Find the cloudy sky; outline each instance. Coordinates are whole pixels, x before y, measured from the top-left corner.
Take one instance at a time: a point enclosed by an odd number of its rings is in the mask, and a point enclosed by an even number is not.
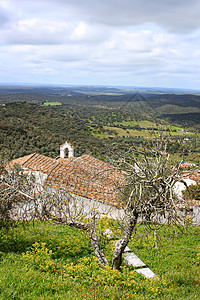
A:
[[[91,85],[102,85],[145,86],[170,87],[200,89],[200,0],[0,0],[0,83],[25,83]]]

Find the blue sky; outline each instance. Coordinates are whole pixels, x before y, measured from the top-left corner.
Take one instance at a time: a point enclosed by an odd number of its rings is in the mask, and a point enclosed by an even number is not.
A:
[[[51,84],[97,85],[112,85],[183,88],[194,89],[200,89],[200,0],[101,0],[0,0],[0,83],[28,83]]]

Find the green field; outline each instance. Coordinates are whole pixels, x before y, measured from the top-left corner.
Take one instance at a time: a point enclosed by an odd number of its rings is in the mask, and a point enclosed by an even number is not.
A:
[[[60,102],[46,102],[42,105],[47,106],[59,106],[63,104]]]
[[[114,127],[104,126],[104,129],[109,130],[115,131],[118,137],[119,136],[132,137],[139,136],[148,137],[149,135],[149,133],[145,131],[141,131],[130,129],[125,130],[121,128]]]
[[[168,135],[169,133],[173,136],[181,136],[185,134],[185,130],[182,128],[177,126],[171,125],[158,125],[153,122],[146,120],[143,120],[139,121],[124,121],[120,123],[115,123],[113,124],[114,126],[111,125],[103,126],[104,131],[103,132],[93,133],[95,137],[102,138],[107,138],[112,135],[122,137],[139,137],[137,136],[144,137],[150,137],[154,134],[158,134],[159,133],[159,129],[163,131],[163,133]],[[189,129],[186,133],[188,136],[193,135],[193,134]],[[130,127],[138,127],[138,129],[133,129]],[[113,133],[109,133],[110,130]]]
[[[87,236],[84,232],[62,225],[54,225],[46,222],[42,223],[37,222],[33,224],[26,224],[25,228],[20,224],[9,232],[4,229],[0,229],[0,299],[46,299],[81,299],[85,300],[94,299],[102,300],[107,299],[175,299],[200,299],[200,240],[199,227],[190,227],[187,233],[181,233],[176,236],[164,233],[161,227],[162,246],[157,249],[151,242],[153,237],[148,238],[148,249],[146,239],[141,240],[142,226],[137,230],[141,234],[129,242],[129,246],[159,278],[159,280],[149,280],[123,264],[121,271],[112,270],[108,267],[101,269],[95,259]],[[110,261],[113,247],[113,242],[101,237],[101,244]],[[100,228],[107,228],[109,222],[105,221]]]

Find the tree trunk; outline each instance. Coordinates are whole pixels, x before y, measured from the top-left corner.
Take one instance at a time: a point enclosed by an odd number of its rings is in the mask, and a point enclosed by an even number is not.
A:
[[[120,269],[122,262],[122,255],[124,251],[124,250],[128,243],[132,235],[133,230],[136,225],[137,221],[138,215],[136,212],[133,217],[129,218],[127,222],[125,227],[124,232],[121,238],[117,243],[113,253],[112,266],[112,268],[116,269]]]
[[[70,222],[64,222],[70,226],[72,226],[80,229],[87,230],[92,247],[94,251],[95,256],[97,257],[98,261],[101,266],[104,266],[109,264],[108,261],[105,256],[100,247],[97,235],[95,229],[95,224],[89,223],[84,223],[77,221],[74,220]]]
[[[91,226],[89,230],[88,229],[88,233],[92,247],[94,251],[94,253],[98,260],[101,266],[104,266],[109,264],[108,261],[105,256],[100,247],[97,235],[95,229],[95,225],[93,224],[91,224]]]
[[[73,220],[67,221],[69,220],[63,220],[62,218],[58,218],[54,217],[56,218],[51,218],[55,221],[59,223],[61,223],[84,230],[86,230],[88,233],[88,237],[89,235],[90,242],[94,251],[95,256],[97,257],[98,261],[101,266],[104,266],[109,264],[108,261],[105,256],[100,247],[97,235],[95,229],[95,224],[89,223],[84,223],[79,221]]]

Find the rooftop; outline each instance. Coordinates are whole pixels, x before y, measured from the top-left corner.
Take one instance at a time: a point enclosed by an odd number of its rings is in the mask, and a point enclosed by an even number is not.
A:
[[[84,155],[80,157],[73,157],[65,159],[54,159],[37,153],[33,153],[24,157],[19,158],[12,161],[8,166],[12,167],[16,164],[18,164],[26,170],[31,171],[40,171],[47,174],[46,184],[53,187],[58,187],[78,195],[114,206],[118,206],[119,204],[117,187],[123,183],[124,177],[120,171],[102,161],[88,155]]]
[[[80,196],[114,206],[120,206],[120,202],[118,196],[118,187],[124,183],[125,178],[121,172],[110,165],[89,155],[83,155],[79,157],[61,158],[55,159],[36,153],[32,153],[32,154],[16,159],[10,162],[9,167],[13,167],[17,163],[26,170],[31,171],[39,171],[44,173],[48,176],[45,182],[48,186],[56,187]],[[189,178],[200,184],[200,171],[196,169],[194,172],[185,171],[183,174],[183,179]],[[199,202],[194,202],[198,205],[199,205]],[[192,205],[190,202],[188,205]]]

